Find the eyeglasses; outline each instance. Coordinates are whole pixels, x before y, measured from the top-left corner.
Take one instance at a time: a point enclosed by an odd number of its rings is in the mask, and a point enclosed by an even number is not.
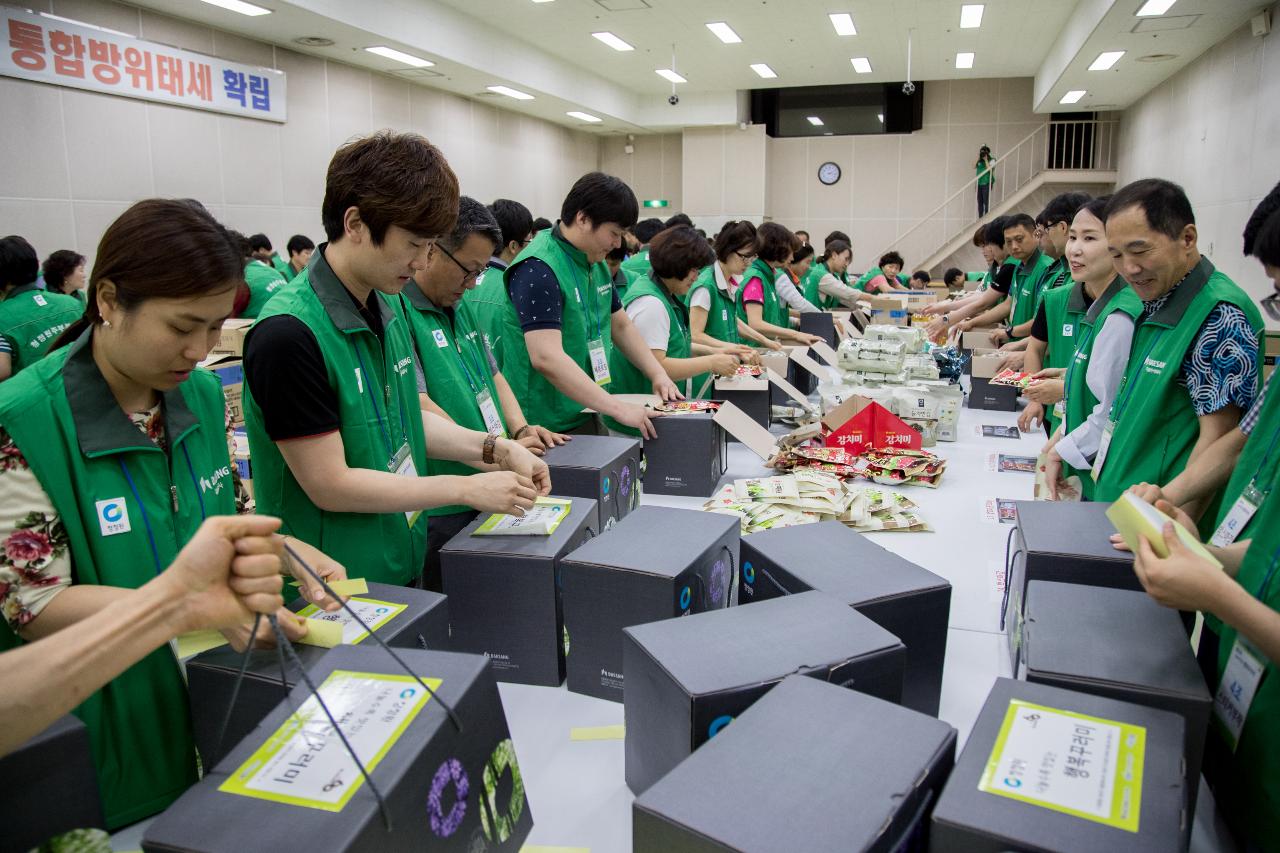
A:
[[[737,255],[745,261],[749,262],[753,260],[758,256],[756,252],[750,253],[744,253],[734,250],[733,253]]]
[[[440,249],[464,274],[462,281],[463,284],[474,282],[485,269],[482,267],[474,271],[470,270],[460,262],[440,243],[436,243],[436,248]]]

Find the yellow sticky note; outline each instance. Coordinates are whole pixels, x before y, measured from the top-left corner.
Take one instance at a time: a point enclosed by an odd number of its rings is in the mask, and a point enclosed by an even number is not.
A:
[[[625,725],[610,725],[595,727],[577,727],[570,730],[570,741],[585,741],[600,740],[623,739],[625,735]]]
[[[226,638],[217,630],[204,630],[181,635],[176,639],[178,659],[183,660],[211,649],[227,644]]]
[[[1165,524],[1172,522],[1171,518],[1134,494],[1126,492],[1106,510],[1106,514],[1131,550],[1137,553],[1139,539],[1145,538],[1158,557],[1166,558],[1170,555],[1162,532]],[[1174,531],[1185,547],[1198,556],[1221,568],[1221,563],[1198,539],[1181,525],[1173,521]]]
[[[367,580],[362,578],[356,578],[352,579],[327,582],[329,587],[333,590],[334,594],[347,597],[368,594],[368,588]],[[295,580],[292,584],[292,586],[301,588],[301,584]]]
[[[333,621],[308,618],[304,620],[308,629],[307,634],[298,641],[304,644],[326,648],[333,648],[342,643],[343,627],[341,623]]]

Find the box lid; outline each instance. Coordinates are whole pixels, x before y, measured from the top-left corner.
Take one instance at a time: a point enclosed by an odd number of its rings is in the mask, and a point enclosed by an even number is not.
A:
[[[749,560],[748,552],[751,548],[786,570],[809,588],[820,590],[852,606],[928,590],[950,588],[947,580],[878,545],[839,522],[831,521],[755,533],[744,541],[743,561]]]
[[[1104,514],[1109,504],[1102,502],[1073,502],[1017,501],[1018,526],[1029,553],[1045,553],[1088,557],[1092,559],[1113,561],[1121,565],[1132,565],[1132,554],[1115,550],[1109,539],[1116,528]]]
[[[593,564],[674,578],[686,570],[724,536],[731,534],[736,543],[740,523],[737,517],[701,511],[642,505],[617,522],[612,528],[587,542],[564,557],[565,562]]]
[[[819,591],[810,591],[751,604],[624,628],[638,646],[661,666],[691,695],[702,695],[775,680],[791,674],[902,648],[900,639],[839,600]]]
[[[1177,611],[1160,606],[1144,592],[1033,580],[1029,585],[1026,609],[1026,644],[1024,654],[1029,671],[1071,679],[1116,685],[1131,685],[1155,692],[1209,703],[1213,700],[1189,645],[1187,634]]]
[[[950,763],[956,736],[954,728],[936,719],[860,693],[801,676],[791,676],[780,683],[713,738],[635,800],[634,810],[656,815],[724,845],[725,849],[744,851],[816,850],[866,850],[883,835],[902,830],[901,823],[910,819],[911,801],[928,770],[943,762]]]
[[[639,456],[639,440],[606,436],[574,435],[571,440],[563,445],[549,448],[542,459],[551,467],[606,468],[627,454]]]
[[[442,547],[441,553],[466,553],[516,555],[531,557],[557,558],[577,535],[585,522],[595,521],[597,502],[589,498],[571,497],[559,497],[558,499],[571,501],[569,514],[550,535],[474,536],[475,531],[490,517],[491,513],[482,513],[465,528]]]

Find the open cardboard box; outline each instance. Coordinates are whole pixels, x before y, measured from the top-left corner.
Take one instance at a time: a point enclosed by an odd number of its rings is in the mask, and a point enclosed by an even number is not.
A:
[[[829,366],[823,365],[811,358],[803,348],[795,348],[788,354],[791,360],[816,378],[820,382],[839,382],[842,375],[835,358],[829,358]],[[826,344],[821,342],[813,348],[821,355],[824,350],[830,357],[836,355]],[[822,351],[817,350],[820,345],[822,347]],[[827,355],[822,357],[827,360]]]
[[[996,349],[988,348],[974,349],[971,361],[971,376],[976,379],[991,379],[999,372],[998,367],[1009,354]]]
[[[831,310],[837,334],[842,338],[862,337],[863,331],[869,322],[868,318],[865,313],[859,310]]]
[[[721,426],[732,437],[743,444],[760,458],[766,465],[786,449],[796,446],[821,435],[822,425],[818,422],[799,427],[781,436],[777,436],[762,427],[738,407],[730,402],[725,402],[713,417],[714,422]]]
[[[771,417],[771,386],[775,387],[802,409],[812,410],[812,406],[806,395],[785,379],[783,375],[766,365],[764,375],[760,377],[737,376],[731,377],[717,377],[714,382],[714,398],[734,404],[750,416],[762,429],[767,430]]]
[[[966,350],[985,349],[989,349],[993,348],[993,343],[989,335],[999,327],[992,326],[990,327],[975,328],[962,333],[961,338],[961,347]]]
[[[223,322],[218,343],[211,349],[211,354],[224,356],[229,355],[239,357],[243,356],[243,348],[246,334],[255,321],[251,319],[229,319]]]

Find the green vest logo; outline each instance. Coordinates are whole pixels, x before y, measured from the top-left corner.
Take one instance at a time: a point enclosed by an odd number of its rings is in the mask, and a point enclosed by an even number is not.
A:
[[[1147,357],[1144,362],[1144,368],[1145,372],[1155,375],[1160,375],[1167,366],[1166,362]]]
[[[209,478],[203,477],[199,478],[199,483],[202,493],[206,493],[211,491],[215,494],[220,494],[222,488],[226,479],[230,477],[230,471],[229,466],[223,466],[212,473]]]
[[[101,535],[105,537],[130,532],[131,526],[124,497],[112,498],[95,502],[96,514],[99,522]]]
[[[405,376],[408,367],[412,362],[412,357],[406,357],[397,362],[395,366],[395,370],[398,376]]]

